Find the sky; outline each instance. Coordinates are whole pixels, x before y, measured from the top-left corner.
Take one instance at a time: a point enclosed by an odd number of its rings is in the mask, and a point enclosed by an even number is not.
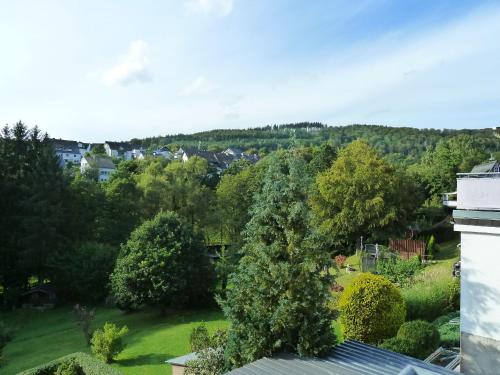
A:
[[[305,121],[317,121],[332,125],[344,125],[356,123],[425,128],[484,128],[500,126],[500,1],[436,0],[317,0],[313,1],[293,0],[105,0],[0,0],[0,123],[11,125],[21,120],[30,127],[36,125],[56,138],[98,142],[217,129],[240,128]]]

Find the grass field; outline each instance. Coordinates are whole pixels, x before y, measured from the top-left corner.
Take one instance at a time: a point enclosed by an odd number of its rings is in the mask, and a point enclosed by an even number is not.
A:
[[[184,312],[162,317],[156,310],[147,310],[131,314],[123,314],[120,310],[109,308],[99,308],[96,312],[93,328],[101,327],[106,321],[128,326],[129,332],[125,338],[126,348],[118,357],[114,366],[125,374],[170,374],[170,366],[164,363],[167,359],[189,353],[189,336],[193,327],[204,321],[211,332],[228,326],[220,311]],[[0,319],[16,329],[14,340],[6,346],[0,368],[0,374],[10,375],[41,364],[73,352],[80,351],[89,353],[81,330],[75,323],[74,317],[70,308],[66,307],[44,312],[24,310],[0,314]]]

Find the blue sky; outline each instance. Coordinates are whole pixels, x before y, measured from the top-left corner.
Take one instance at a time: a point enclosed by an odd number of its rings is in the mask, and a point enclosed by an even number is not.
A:
[[[211,0],[130,1],[14,0],[0,2],[0,122],[12,124],[20,120],[31,126],[36,124],[53,137],[89,141],[118,140],[183,132],[188,133],[216,128],[240,128],[287,122],[319,121],[332,125],[362,123],[441,128],[480,128],[500,126],[500,2],[417,0],[394,1]]]

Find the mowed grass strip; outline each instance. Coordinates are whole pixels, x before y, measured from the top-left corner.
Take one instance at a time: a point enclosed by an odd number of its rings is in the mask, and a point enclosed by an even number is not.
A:
[[[118,325],[128,325],[129,332],[124,339],[126,346],[113,365],[125,374],[170,374],[170,365],[165,364],[165,360],[189,352],[189,338],[192,328],[204,321],[211,332],[219,328],[226,328],[227,324],[220,311],[210,310],[193,312],[187,311],[161,316],[157,310],[148,309],[126,315],[117,309],[109,308],[97,308],[93,329],[99,328],[106,322],[112,322]],[[0,373],[10,375],[77,351],[90,353],[90,349],[86,346],[83,334],[77,325],[71,307],[63,307],[43,312],[24,310],[0,314],[0,320],[15,328],[15,338],[4,349],[3,358],[0,363]]]

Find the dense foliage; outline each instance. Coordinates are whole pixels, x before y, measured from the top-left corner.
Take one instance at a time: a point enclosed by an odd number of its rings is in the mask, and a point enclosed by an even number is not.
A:
[[[227,343],[227,332],[224,330],[218,330],[212,335],[209,334],[206,326],[203,324],[193,329],[190,336],[190,343],[191,351],[196,352],[196,359],[187,362],[185,372],[185,374],[198,375],[214,375],[223,374],[225,367],[225,351]]]
[[[407,286],[411,284],[414,276],[423,268],[420,258],[416,256],[407,260],[396,257],[391,257],[379,259],[376,264],[376,269],[378,273],[386,277],[392,282],[401,286]]]
[[[176,213],[169,212],[161,212],[152,219],[145,222],[132,233],[129,240],[121,248],[120,254],[111,277],[112,290],[118,305],[124,308],[136,308],[144,304],[157,306],[163,309],[170,307],[190,305],[201,305],[210,301],[210,293],[213,287],[213,270],[205,248],[200,238],[193,231],[190,226],[183,222]]]
[[[382,348],[394,351],[414,357],[424,359],[439,347],[440,339],[439,332],[433,324],[420,320],[416,320],[407,322],[401,325],[395,337],[385,341],[381,346]]]
[[[42,134],[37,127],[29,131],[21,122],[11,128],[5,127],[0,137],[0,206],[2,210],[0,217],[0,284],[4,289],[3,302],[8,305],[19,296],[21,290],[27,287],[29,278],[33,277],[40,281],[49,276],[50,272],[46,265],[46,260],[65,246],[65,224],[66,214],[62,198],[66,193],[66,184],[57,158],[46,134]]]
[[[105,323],[102,329],[98,329],[93,333],[91,341],[91,349],[95,356],[107,363],[111,363],[115,357],[117,355],[123,350],[124,346],[122,338],[128,331],[127,325],[119,328],[114,324],[110,323]]]
[[[290,153],[280,153],[271,157],[269,167],[264,176],[262,192],[258,193],[251,211],[252,215],[246,229],[243,256],[236,271],[229,279],[226,299],[220,302],[231,325],[226,352],[230,367],[236,367],[279,351],[295,352],[301,355],[318,355],[328,350],[334,339],[331,327],[331,313],[328,308],[330,277],[321,270],[331,262],[322,240],[309,224],[310,213],[307,204],[308,179],[305,160]]]
[[[98,303],[103,301],[108,294],[108,282],[109,276],[115,265],[118,251],[117,247],[99,243],[93,242],[89,243],[82,243],[75,248],[67,252],[63,252],[55,257],[50,265],[54,268],[54,272],[53,281],[59,286],[58,291],[62,293],[71,300],[87,303]]]
[[[441,341],[440,345],[446,348],[460,347],[460,311],[456,311],[442,316],[437,318],[433,323],[439,332]]]
[[[352,248],[360,236],[373,240],[380,240],[388,233],[396,233],[407,225],[418,201],[418,197],[414,195],[414,190],[407,177],[379,156],[376,151],[365,142],[358,140],[350,144],[339,152],[339,156],[328,170],[318,175],[316,179],[316,185],[317,192],[311,201],[313,209],[317,217],[317,225],[332,236],[335,246]],[[412,195],[412,199],[407,198]]]
[[[401,325],[405,320],[406,310],[405,303],[400,291],[389,280],[382,276],[369,274],[360,274],[346,289],[345,289],[340,298],[338,306],[340,311],[340,320],[346,337],[368,343],[376,344],[387,338],[394,336]]]
[[[435,275],[431,273],[427,273],[424,280],[420,280],[416,282],[410,287],[403,290],[403,295],[406,302],[407,310],[407,320],[413,320],[420,319],[428,321],[432,321],[443,314],[459,309],[460,303],[460,284],[459,280],[453,280]]]
[[[73,360],[83,371],[84,375],[122,375],[121,372],[106,364],[96,359],[85,353],[73,353],[66,356],[28,370],[25,370],[17,375],[53,375],[61,364]]]
[[[360,138],[364,139],[379,152],[400,163],[411,164],[418,162],[424,153],[429,149],[434,149],[439,142],[463,134],[472,136],[477,144],[478,148],[490,153],[500,150],[500,140],[493,137],[494,129],[460,130],[418,129],[406,127],[393,127],[373,125],[325,126],[321,123],[305,123],[278,125],[271,125],[257,128],[239,129],[220,129],[191,134],[170,135],[143,139],[134,141],[142,146],[152,148],[165,145],[179,145],[197,147],[201,144],[202,149],[222,150],[228,147],[240,147],[244,149],[257,149],[260,153],[265,153],[282,148],[288,148],[293,145],[311,146],[320,144],[327,140],[334,147],[338,148],[343,147],[355,140]]]

